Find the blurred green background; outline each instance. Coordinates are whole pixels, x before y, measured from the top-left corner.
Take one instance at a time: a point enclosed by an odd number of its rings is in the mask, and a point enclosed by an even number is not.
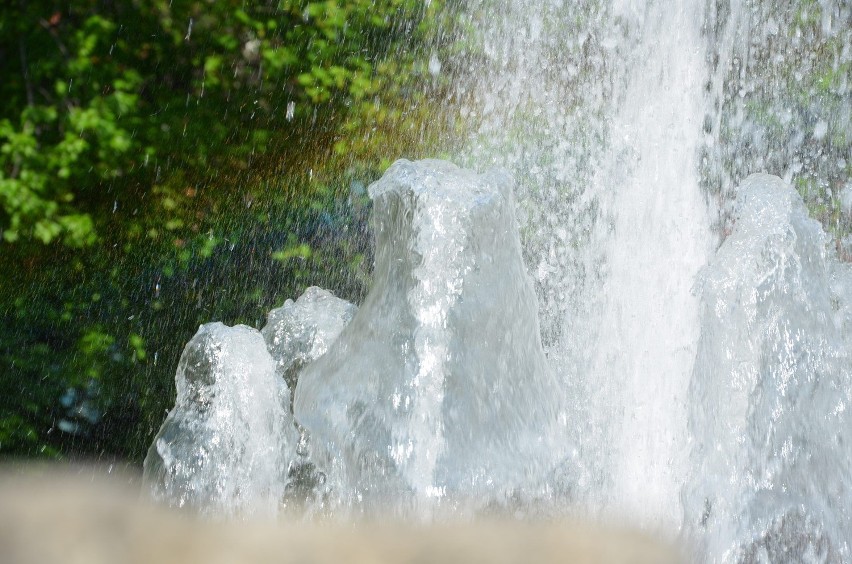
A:
[[[366,187],[397,156],[418,157],[428,145],[433,151],[443,126],[435,105],[444,86],[428,73],[428,59],[412,55],[440,48],[436,35],[445,4],[415,0],[255,0],[80,0],[72,3],[47,0],[12,0],[0,4],[0,317],[0,458],[33,457],[139,462],[174,399],[174,372],[181,350],[200,324],[213,320],[262,326],[267,311],[319,284],[352,301],[363,295],[371,264]]]

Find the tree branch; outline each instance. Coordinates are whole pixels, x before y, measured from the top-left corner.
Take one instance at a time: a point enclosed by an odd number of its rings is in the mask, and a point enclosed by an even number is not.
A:
[[[19,36],[19,51],[27,98],[27,105],[30,107],[34,106],[34,94],[33,87],[29,70],[26,49],[26,47],[23,36]]]

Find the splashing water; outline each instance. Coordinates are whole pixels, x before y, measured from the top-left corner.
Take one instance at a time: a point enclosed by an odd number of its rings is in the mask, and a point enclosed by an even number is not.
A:
[[[596,460],[609,459],[597,471],[605,474],[611,482],[601,502],[620,513],[669,528],[677,527],[680,519],[679,492],[688,452],[686,394],[698,336],[698,302],[690,290],[696,273],[706,261],[711,244],[707,207],[700,192],[697,171],[698,145],[694,133],[700,126],[702,56],[699,47],[700,29],[688,4],[655,6],[639,15],[632,4],[619,9],[631,11],[615,17],[639,18],[643,32],[634,53],[637,60],[628,73],[626,89],[616,104],[611,129],[609,156],[592,181],[591,189],[600,194],[602,221],[596,225],[605,241],[603,277],[596,300],[599,308],[591,323],[598,328],[590,372],[580,376],[590,381],[592,418],[602,428],[591,449],[607,446]]]
[[[743,544],[732,549],[746,561],[764,552],[786,561],[842,561],[849,558],[850,468],[846,446],[852,426],[848,405],[852,388],[852,362],[847,319],[850,302],[850,269],[826,254],[826,236],[816,221],[809,218],[799,195],[777,177],[763,174],[750,176],[738,189],[735,227],[700,277],[703,310],[700,342],[690,389],[691,425],[695,440],[693,453],[694,473],[685,489],[688,522],[695,524],[709,555],[720,558],[731,549],[731,542]]]
[[[704,68],[699,7],[689,4],[620,2],[608,7],[593,2],[581,7],[578,26],[565,33],[557,26],[578,6],[554,1],[533,9],[516,2],[501,3],[496,25],[491,11],[476,23],[486,29],[483,40],[496,73],[476,73],[484,83],[463,85],[480,94],[474,105],[486,110],[469,156],[472,163],[490,157],[500,160],[505,152],[528,189],[520,194],[521,204],[542,228],[526,228],[528,256],[538,277],[544,327],[551,329],[549,353],[576,402],[569,407],[583,468],[577,494],[582,502],[604,513],[621,515],[671,529],[680,524],[679,496],[688,454],[686,389],[698,339],[698,299],[691,291],[694,279],[712,249],[709,212],[699,187],[698,162],[701,137]],[[503,123],[515,124],[524,134],[500,137]],[[609,24],[624,37],[604,37]],[[514,31],[521,46],[503,41]]]
[[[377,505],[384,510],[410,504],[419,516],[429,516],[438,503],[498,500],[541,479],[561,458],[557,436],[560,390],[548,366],[540,343],[534,291],[523,267],[516,230],[510,179],[497,171],[480,176],[442,161],[400,161],[370,188],[376,237],[376,266],[372,288],[357,316],[325,355],[302,372],[296,390],[295,415],[311,431],[315,460],[338,477],[337,495],[357,497],[362,508]]]
[[[245,326],[227,327],[218,322],[204,325],[187,345],[180,359],[176,377],[177,396],[176,403],[153,442],[144,463],[144,479],[151,496],[179,507],[191,508],[207,515],[233,517],[243,515],[269,516],[277,514],[278,499],[283,495],[284,478],[295,441],[295,432],[289,410],[290,394],[283,380],[275,377],[275,366],[259,331]]]
[[[428,55],[430,73],[454,72],[454,107],[473,130],[456,159],[471,170],[502,166],[516,179],[517,225],[510,176],[493,170],[482,175],[440,161],[398,162],[370,190],[377,247],[374,287],[359,310],[331,296],[301,298],[273,342],[264,330],[282,380],[292,389],[295,420],[303,427],[298,449],[289,410],[275,418],[285,426],[244,441],[237,452],[249,453],[253,444],[279,444],[278,481],[268,495],[286,500],[285,489],[303,488],[310,508],[348,516],[381,511],[427,520],[508,507],[515,515],[538,511],[620,520],[687,541],[699,562],[840,562],[852,560],[852,466],[848,452],[852,431],[852,274],[846,247],[852,228],[849,134],[852,129],[852,9],[840,2],[567,1],[473,0],[458,15],[466,29],[477,29],[450,66]],[[174,411],[151,450],[152,467],[179,467],[203,438],[175,432],[172,447],[164,442]],[[190,486],[161,496],[196,495],[198,504],[222,508],[199,473]],[[263,360],[263,375],[239,385],[258,386],[276,366]],[[237,514],[257,501],[229,498]],[[807,79],[830,58],[826,76]],[[226,427],[227,437],[240,437],[238,427]],[[315,351],[311,335],[324,336]]]
[[[850,466],[842,446],[851,428],[837,414],[845,409],[850,373],[848,312],[852,291],[848,265],[838,263],[816,224],[801,232],[807,214],[799,196],[781,181],[755,178],[737,188],[746,173],[768,169],[801,186],[816,180],[820,187],[804,194],[819,206],[841,209],[850,170],[848,144],[827,140],[827,131],[850,131],[851,9],[837,1],[803,7],[794,2],[542,2],[532,6],[522,1],[473,2],[465,15],[467,25],[482,30],[457,87],[466,114],[479,124],[465,155],[466,163],[501,162],[520,178],[519,205],[528,218],[522,230],[527,261],[536,279],[543,333],[551,362],[569,393],[568,414],[579,450],[576,466],[565,471],[571,500],[595,514],[618,516],[650,528],[677,531],[701,547],[699,559],[783,561],[811,555],[815,561],[849,559],[850,537],[844,516],[849,502]],[[753,344],[763,355],[751,361],[751,384],[740,383],[739,419],[730,411],[731,383],[746,362],[716,338],[745,339],[761,327],[752,317],[745,326],[717,312],[716,300],[746,310],[744,294],[715,295],[707,281],[746,226],[739,214],[757,214],[775,199],[794,210],[761,225],[814,241],[809,248],[776,250],[776,260],[799,265],[809,282],[793,284],[804,306],[797,310],[793,295],[771,305],[760,296],[754,308],[790,316],[786,330],[775,317],[764,321],[790,337]],[[778,393],[796,398],[767,407],[759,392],[789,372],[827,392],[821,403],[802,399],[815,392],[795,389],[788,375]],[[819,86],[807,86],[807,73],[823,64],[816,54],[831,65]],[[742,291],[759,282],[741,270],[727,282]],[[835,213],[825,228],[850,227],[852,216]],[[755,205],[755,186],[771,186],[771,196]],[[819,481],[809,465],[827,464],[830,477]],[[798,464],[772,461],[790,455],[796,443]],[[714,246],[731,233],[714,260]],[[736,260],[747,261],[748,253],[740,246]],[[768,232],[747,239],[757,246]],[[844,252],[842,232],[833,246]],[[755,108],[773,117],[762,121]],[[796,498],[804,509],[790,510]]]

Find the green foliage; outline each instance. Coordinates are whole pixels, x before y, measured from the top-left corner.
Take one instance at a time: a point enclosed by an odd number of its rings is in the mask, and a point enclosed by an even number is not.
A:
[[[118,457],[139,460],[173,398],[173,376],[179,353],[200,323],[213,320],[260,325],[267,310],[319,282],[347,298],[358,299],[369,276],[370,252],[363,198],[350,196],[350,187],[374,180],[380,167],[399,155],[418,156],[417,143],[439,137],[441,126],[430,119],[433,85],[417,52],[436,42],[433,22],[442,16],[442,3],[410,0],[220,0],[137,0],[130,2],[20,0],[0,5],[0,182],[0,268],[4,273],[0,296],[0,455]]]
[[[20,69],[9,68],[16,59],[5,57],[4,76],[17,77],[5,85],[3,94],[12,100],[0,117],[0,206],[4,239],[9,243],[28,237],[47,244],[59,238],[69,246],[81,247],[92,244],[97,239],[93,216],[82,200],[97,184],[122,176],[129,165],[128,154],[134,147],[131,129],[134,120],[123,118],[136,109],[141,78],[134,70],[120,72],[116,65],[100,60],[99,54],[109,48],[105,43],[116,28],[114,24],[94,14],[86,18],[64,38],[47,21],[37,26],[34,5],[29,3],[23,12],[4,14],[4,20],[18,23],[3,27],[4,52],[18,51]],[[36,40],[40,34],[55,49],[52,58]]]

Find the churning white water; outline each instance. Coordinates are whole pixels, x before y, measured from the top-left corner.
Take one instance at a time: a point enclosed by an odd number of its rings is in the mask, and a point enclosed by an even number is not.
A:
[[[486,154],[499,164],[506,154],[528,186],[520,202],[543,228],[527,230],[530,261],[538,273],[546,327],[562,327],[548,345],[565,386],[576,390],[576,403],[568,408],[572,428],[583,429],[574,437],[586,475],[579,487],[583,502],[600,511],[675,530],[681,522],[680,494],[689,452],[687,428],[687,391],[699,333],[698,298],[692,290],[696,274],[706,262],[714,242],[698,172],[704,113],[704,84],[707,75],[701,29],[701,7],[696,3],[615,2],[611,7],[592,3],[581,10],[567,2],[546,2],[536,6],[515,2],[489,3],[474,11],[493,70],[474,72],[478,82],[465,82],[462,87],[476,92],[476,104],[467,111],[483,113],[480,130],[470,151],[472,163]],[[559,26],[575,9],[586,19],[564,36]],[[507,124],[524,129],[523,136],[511,131]]]
[[[598,335],[590,372],[581,376],[591,381],[593,413],[605,428],[599,448],[606,451],[612,483],[604,495],[607,504],[631,517],[676,530],[680,522],[679,486],[684,480],[689,443],[686,431],[688,382],[698,339],[698,299],[692,291],[693,281],[711,249],[709,213],[699,187],[698,166],[704,69],[699,15],[690,3],[658,4],[647,8],[627,2],[615,16],[637,22],[642,29],[627,80],[627,87],[615,102],[608,161],[597,171],[590,188],[600,194],[602,220],[595,228],[605,230],[604,275],[599,291],[600,314],[588,318]]]
[[[742,179],[752,172],[770,171],[804,187],[813,208],[840,209],[850,176],[848,143],[836,140],[852,131],[849,70],[852,57],[852,12],[844,3],[592,1],[482,1],[469,6],[466,23],[480,32],[457,86],[467,119],[480,120],[465,154],[470,167],[482,162],[505,165],[520,179],[519,204],[528,219],[522,227],[527,261],[537,283],[543,331],[550,360],[569,393],[567,415],[576,456],[563,470],[561,489],[589,512],[677,532],[699,546],[698,556],[713,561],[830,561],[850,559],[850,466],[847,441],[852,430],[845,414],[852,368],[848,314],[852,293],[849,264],[838,262],[834,249],[849,258],[841,232],[832,243],[808,216],[799,196],[776,177]],[[771,283],[785,268],[795,268],[795,281]],[[713,287],[719,267],[737,271]],[[828,74],[841,79],[815,78],[823,57]],[[778,248],[766,242],[775,235],[791,242]],[[752,261],[774,264],[753,275]],[[848,232],[852,216],[834,215]],[[753,214],[764,214],[772,220],[749,221]],[[773,205],[792,205],[773,215]],[[826,142],[828,129],[839,136]]]
[[[454,159],[477,173],[442,161],[396,162],[370,190],[377,247],[373,288],[358,309],[316,288],[270,314],[266,347],[240,366],[218,361],[224,351],[247,354],[222,327],[207,327],[189,344],[178,374],[211,387],[210,398],[181,398],[146,459],[146,480],[157,495],[179,505],[186,500],[220,513],[245,514],[265,495],[316,512],[350,516],[385,512],[426,520],[504,510],[513,515],[575,515],[627,522],[686,542],[698,562],[846,562],[852,559],[852,277],[849,143],[852,132],[852,9],[839,1],[762,3],[638,0],[472,0],[456,14],[466,32],[452,65],[427,55],[433,74],[453,68],[453,109],[473,130]],[[221,398],[235,385],[278,390],[283,381],[289,388],[258,408]],[[253,468],[262,469],[262,489],[248,487]],[[241,338],[260,343],[260,334],[241,327]],[[228,453],[214,447],[224,437]]]

